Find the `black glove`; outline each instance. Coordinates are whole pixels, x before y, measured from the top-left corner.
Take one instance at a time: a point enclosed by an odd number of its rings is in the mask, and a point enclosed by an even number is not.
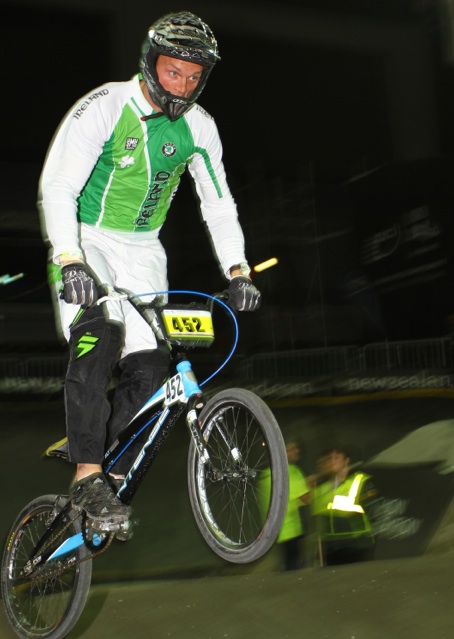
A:
[[[93,305],[98,298],[98,291],[94,279],[88,274],[86,265],[81,262],[64,265],[61,270],[63,284],[63,288],[61,296],[66,303],[81,305],[87,307]]]
[[[243,276],[234,276],[231,280],[228,287],[229,297],[229,305],[233,308],[239,311],[255,311],[260,307],[261,301],[261,293],[253,284],[250,278]]]

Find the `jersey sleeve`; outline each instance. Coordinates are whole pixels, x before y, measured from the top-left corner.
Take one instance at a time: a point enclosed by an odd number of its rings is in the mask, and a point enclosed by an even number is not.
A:
[[[237,206],[228,185],[222,157],[223,150],[217,127],[211,117],[202,110],[202,117],[206,118],[201,128],[202,134],[199,139],[195,138],[196,150],[192,160],[188,166],[190,174],[194,180],[196,191],[200,200],[200,205],[202,217],[207,226],[218,261],[224,275],[229,278],[229,269],[232,265],[246,261],[244,235],[238,217]]]
[[[77,200],[94,167],[111,132],[115,115],[112,109],[107,108],[112,99],[108,86],[105,85],[84,97],[69,110],[56,132],[49,148],[39,182],[38,205],[42,218],[43,232],[52,249],[52,257],[55,262],[62,252],[76,253],[80,250],[77,211]]]

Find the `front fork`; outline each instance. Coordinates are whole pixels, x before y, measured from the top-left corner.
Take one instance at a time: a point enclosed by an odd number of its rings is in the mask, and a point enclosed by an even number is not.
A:
[[[206,466],[209,477],[214,481],[226,480],[237,475],[241,459],[241,455],[237,447],[229,440],[226,430],[223,425],[223,420],[222,415],[216,418],[215,424],[213,426],[220,435],[225,444],[226,448],[229,452],[231,463],[229,469],[221,469],[215,467],[210,457],[206,444],[206,439],[202,433],[199,417],[200,410],[202,406],[199,395],[190,399],[191,404],[188,408],[186,419],[187,424],[201,461]]]
[[[211,463],[209,454],[202,435],[199,420],[199,411],[201,406],[196,405],[200,402],[200,397],[195,397],[190,400],[192,407],[189,406],[186,417],[186,421],[191,435],[198,452],[203,464]]]
[[[203,407],[202,393],[190,363],[188,360],[181,360],[176,367],[181,376],[184,389],[184,394],[187,398],[187,403],[186,422],[190,433],[202,464],[206,466],[209,476],[214,480],[218,480],[222,478],[222,474],[220,470],[215,469],[206,446],[206,441],[202,434],[199,415]],[[226,444],[230,448],[224,431],[222,436]]]

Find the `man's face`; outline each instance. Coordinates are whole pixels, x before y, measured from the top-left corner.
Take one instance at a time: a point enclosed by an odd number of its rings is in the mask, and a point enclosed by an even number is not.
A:
[[[286,449],[287,453],[288,463],[293,464],[297,463],[298,459],[299,459],[300,451],[298,444],[295,442],[290,442],[286,444]]]
[[[332,475],[332,476],[336,475],[342,471],[348,466],[349,462],[349,458],[345,456],[342,452],[334,450],[323,456],[319,461],[319,472],[323,474]]]
[[[189,98],[198,85],[204,69],[202,65],[191,62],[178,59],[163,55],[159,55],[156,64],[156,70],[161,86],[167,91],[177,96]]]

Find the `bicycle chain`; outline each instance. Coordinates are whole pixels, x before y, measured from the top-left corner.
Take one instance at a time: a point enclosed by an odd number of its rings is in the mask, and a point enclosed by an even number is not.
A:
[[[67,563],[58,567],[48,569],[43,571],[36,575],[31,575],[31,581],[48,580],[64,573],[69,569],[72,570],[77,568],[81,563],[90,559],[93,559],[104,553],[111,544],[115,536],[112,532],[108,537],[106,543],[99,551],[95,552],[90,551],[88,555],[76,561],[70,565]],[[73,518],[68,521],[57,534],[51,537],[41,550],[42,553],[57,540],[81,514],[80,512],[75,514]]]

